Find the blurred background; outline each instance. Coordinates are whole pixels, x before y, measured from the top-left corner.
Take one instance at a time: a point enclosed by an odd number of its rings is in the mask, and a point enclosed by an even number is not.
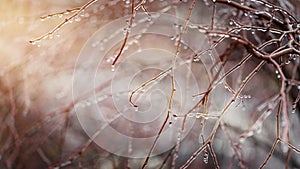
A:
[[[0,0],[0,114],[0,168],[7,169],[18,168],[38,169],[45,168],[102,168],[106,169],[113,168],[139,168],[145,159],[129,159],[118,156],[106,151],[90,140],[79,124],[74,108],[75,104],[72,97],[72,81],[74,68],[80,52],[89,38],[100,28],[115,19],[130,14],[130,8],[125,8],[127,2],[120,0],[108,2],[100,1],[91,6],[82,14],[80,18],[66,25],[50,37],[31,45],[29,41],[46,33],[62,22],[67,14],[60,16],[54,16],[47,19],[39,19],[42,16],[82,6],[88,0],[56,1],[46,0],[42,1],[26,0]],[[244,95],[250,96],[231,110],[224,119],[224,123],[228,128],[234,140],[238,142],[240,134],[248,128],[253,120],[252,112],[265,100],[272,100],[279,87],[276,78],[270,76],[270,72],[266,69],[258,74],[250,83],[257,84],[246,88]],[[273,143],[275,132],[274,128],[275,114],[264,122],[263,131],[256,136],[246,140],[241,147],[245,163],[250,168],[258,168],[269,151]],[[231,142],[226,139],[224,133],[218,133],[213,145],[221,168],[241,168],[238,161],[234,156],[234,150],[230,148]],[[200,127],[200,120],[196,119],[195,125],[181,146],[176,168],[182,165],[202,143],[199,135]],[[265,168],[284,168],[285,162],[285,153],[279,146]],[[292,120],[291,131],[292,142],[296,147],[300,147],[299,115],[298,111],[290,116]],[[211,9],[203,9],[204,1],[197,3],[198,12],[193,19],[196,23],[204,23],[210,19]],[[203,161],[203,153],[192,164],[189,168],[213,168],[214,164],[210,154],[208,162]],[[172,1],[153,1],[146,7],[150,11],[156,11],[164,7],[173,7]],[[158,168],[168,156],[169,152],[150,158],[149,168]],[[290,163],[290,168],[300,168],[300,155],[292,152]],[[175,7],[181,15],[187,12],[190,3],[184,3]],[[231,93],[223,88],[217,95],[221,101]],[[227,79],[228,85],[234,85],[240,72]],[[295,13],[299,13],[299,0],[290,1],[295,7]],[[246,67],[242,71],[249,72],[254,66],[255,60]],[[168,160],[163,168],[169,168],[172,161]],[[238,61],[233,60],[225,68],[229,68]],[[218,53],[224,52],[222,46],[216,49]],[[260,91],[256,90],[259,85]],[[241,53],[237,52],[236,57]],[[208,121],[208,125],[213,124]],[[173,13],[171,9],[169,13]],[[205,71],[201,69],[197,71]]]

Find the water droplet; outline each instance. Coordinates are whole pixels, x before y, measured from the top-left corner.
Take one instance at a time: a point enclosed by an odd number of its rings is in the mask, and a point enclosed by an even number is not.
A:
[[[75,21],[78,22],[82,21],[81,20],[81,18],[77,16],[76,18],[75,16]]]
[[[127,28],[123,28],[122,32],[123,30],[123,35],[126,35],[127,33]]]
[[[288,59],[285,63],[286,65],[290,64],[290,60]]]
[[[130,19],[126,19],[126,24],[129,25],[130,25]]]
[[[277,77],[279,79],[282,77],[278,74]]]
[[[85,13],[84,9],[80,14],[80,16],[84,17]]]
[[[208,164],[208,160],[209,154],[208,156],[208,152],[205,148],[203,158],[203,162],[206,164]]]
[[[194,58],[193,61],[195,62],[199,62],[201,60],[198,58]]]
[[[243,97],[246,99],[251,99],[251,95],[244,95]]]
[[[36,45],[36,41],[32,41],[30,42],[32,45]]]
[[[212,54],[212,50],[209,50],[208,53],[208,54],[211,58]]]
[[[176,39],[176,36],[171,36],[170,38],[172,41]]]
[[[263,124],[259,125],[256,131],[256,133],[260,134],[262,131],[262,125]]]
[[[130,33],[131,32],[131,28],[130,25],[127,29],[127,32]]]
[[[130,0],[125,0],[125,4],[128,5],[130,4]]]
[[[96,47],[99,43],[99,41],[95,41],[97,42],[92,43],[92,47]]]
[[[35,41],[35,44],[38,46],[36,47],[41,47],[41,41]]]
[[[195,117],[198,118],[202,117],[201,116],[201,114],[200,113],[196,113]]]
[[[188,113],[187,116],[190,117],[194,117],[194,114],[192,113]]]
[[[114,72],[115,70],[115,65],[111,65],[111,71]]]
[[[139,111],[137,105],[135,108],[134,106],[134,111],[137,112]]]
[[[240,137],[239,141],[240,143],[244,143],[246,139],[245,137]]]
[[[284,143],[281,144],[283,145],[281,145],[283,153],[287,153],[289,148],[287,147],[289,146]]]
[[[175,121],[178,119],[177,115],[174,114],[173,117]]]

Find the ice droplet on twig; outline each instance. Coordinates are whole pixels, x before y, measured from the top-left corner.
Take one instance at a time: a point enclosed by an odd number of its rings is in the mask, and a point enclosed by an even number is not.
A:
[[[206,164],[208,164],[208,160],[209,154],[208,156],[208,152],[205,148],[203,158],[203,162]]]
[[[111,65],[111,71],[114,72],[115,70],[115,65]]]

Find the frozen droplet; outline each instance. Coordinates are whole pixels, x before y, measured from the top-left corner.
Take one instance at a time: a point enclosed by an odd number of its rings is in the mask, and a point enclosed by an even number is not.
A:
[[[61,18],[63,17],[63,14],[58,14],[58,17]]]
[[[240,137],[239,141],[240,143],[244,143],[246,139],[245,137]]]
[[[296,56],[294,56],[293,59],[294,61],[297,60]]]
[[[193,61],[195,62],[199,62],[201,60],[198,58],[194,58]]]
[[[85,15],[85,11],[83,9],[82,12],[81,11],[80,16],[84,17]]]
[[[260,134],[262,131],[262,122],[261,125],[259,125],[256,131],[256,133]]]
[[[289,148],[287,147],[289,146],[284,143],[282,143],[281,146],[283,153],[287,153]]]
[[[211,58],[212,54],[212,50],[209,50],[208,53],[208,54]]]
[[[176,36],[171,36],[170,38],[172,41],[176,39]]]
[[[115,65],[111,65],[111,71],[114,72],[115,70]]]
[[[173,117],[175,121],[179,119],[178,118],[177,115],[173,115]]]
[[[123,28],[122,32],[123,30],[123,35],[126,35],[127,33],[127,28]]]
[[[135,112],[138,112],[139,110],[137,106],[135,106],[134,109]]]
[[[290,64],[290,60],[288,59],[285,63],[286,65]]]
[[[99,43],[99,41],[94,41],[96,42],[92,43],[92,47],[96,47]]]
[[[209,158],[208,151],[206,150],[204,150],[203,161],[205,164],[208,164],[208,156]]]
[[[244,0],[241,0],[241,5],[244,5]]]
[[[90,16],[90,15],[87,11],[84,15],[85,18],[86,16],[86,18]]]
[[[38,46],[36,47],[41,47],[41,41],[37,41],[34,43]]]
[[[130,25],[130,20],[128,19],[126,19],[126,24],[129,25]]]
[[[172,121],[169,121],[169,127],[172,127],[172,123],[173,125]]]
[[[201,114],[200,113],[196,113],[195,117],[198,118],[202,117],[201,116]]]
[[[75,16],[75,21],[78,22],[82,21],[81,20],[81,18],[77,16],[76,18]]]
[[[131,31],[131,27],[128,27],[127,30],[128,33],[132,32]]]
[[[188,113],[187,116],[190,117],[194,117],[194,114],[192,113]]]

